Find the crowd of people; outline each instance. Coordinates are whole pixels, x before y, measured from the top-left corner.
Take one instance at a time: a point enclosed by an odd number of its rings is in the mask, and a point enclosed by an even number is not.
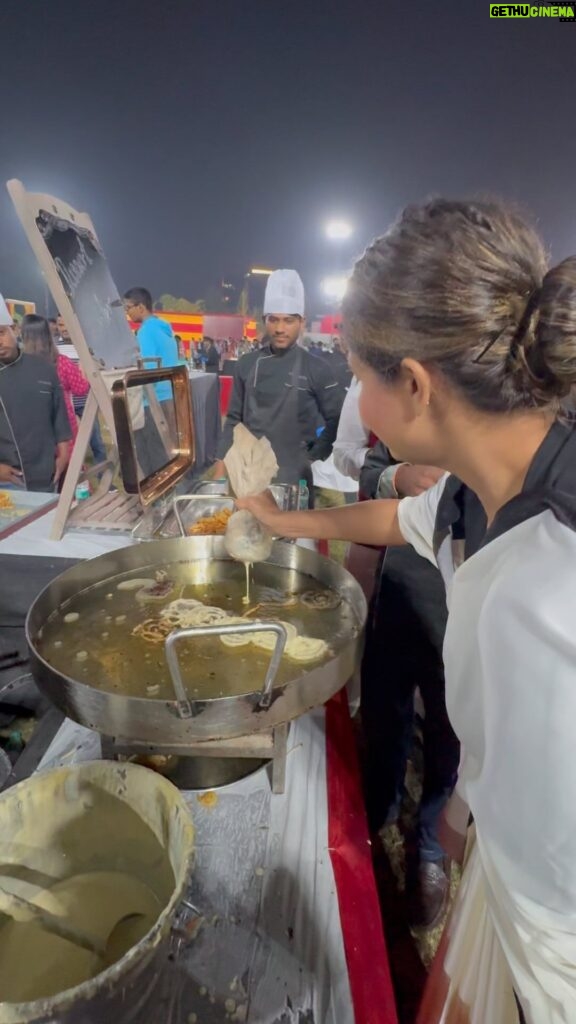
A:
[[[63,316],[48,318],[30,313],[18,321],[14,320],[4,301],[0,296],[0,487],[50,492],[61,488],[91,386],[75,358],[65,353],[75,351]],[[185,361],[170,324],[154,314],[152,295],[146,288],[131,288],[123,297],[127,318],[136,324],[139,352],[144,368],[173,367]],[[249,342],[215,341],[207,338],[197,345],[197,366],[207,372],[219,373],[225,358],[237,358],[251,348]],[[100,421],[96,417],[89,443],[94,462],[101,465],[107,457]],[[168,383],[159,383],[154,388],[168,423],[173,425],[174,418],[171,387]]]
[[[201,341],[192,341],[189,346],[189,360],[195,368],[212,373],[234,373],[234,363],[246,355],[265,345],[267,336],[265,328],[261,338],[250,340],[245,336],[240,339],[203,337]],[[334,338],[321,342],[308,336],[303,329],[298,341],[300,346],[306,349],[309,353],[326,361],[332,368],[332,373],[348,388],[352,375],[349,369],[347,357],[339,338]],[[184,354],[184,348],[178,335],[175,336],[182,356]]]
[[[4,356],[0,353],[0,364],[4,370],[10,366],[10,373],[0,378],[7,394],[3,406],[3,428],[0,437],[0,484],[39,490],[51,490],[61,486],[90,387],[76,360],[62,350],[72,348],[70,335],[63,315],[47,318],[31,312],[15,323],[2,300],[0,328],[5,340]],[[64,401],[71,435],[60,443],[57,472],[49,454],[53,438],[62,431],[55,426],[59,413],[55,407],[50,413],[52,420],[47,430],[35,431],[33,438],[14,413],[8,414],[8,404],[14,402],[23,416],[22,390],[16,386],[23,368],[38,368],[38,359],[50,365],[59,383],[58,396]],[[167,321],[155,313],[152,295],[147,288],[131,288],[124,294],[123,301],[127,317],[135,327],[141,365],[146,369],[175,367],[187,360],[180,342]],[[311,430],[328,429],[314,449],[317,458],[327,458],[335,432],[344,389],[352,376],[347,367],[347,360],[337,340],[329,348],[314,343],[306,348],[304,344],[303,317],[299,317],[296,341],[302,359],[312,355],[316,378],[337,381],[339,401],[326,418],[318,406]],[[267,347],[269,336],[264,317],[264,331],[260,341],[204,338],[191,344],[189,362],[196,368],[212,374],[228,373],[235,376],[237,367],[244,367],[244,358]],[[107,453],[97,417],[90,438],[90,448],[95,463],[106,461]],[[169,383],[158,383],[155,389],[168,423],[173,425],[171,391]],[[37,448],[41,448],[44,470],[39,478],[31,466],[39,458]],[[308,431],[305,440],[312,452],[317,439]],[[223,451],[230,438],[231,425],[224,429]],[[303,476],[310,479],[313,495],[312,477],[306,468]],[[288,420],[287,434],[292,434]]]
[[[295,269],[276,270],[268,279],[263,312],[263,335],[259,344],[205,340],[194,348],[194,362],[217,374],[226,359],[236,359],[232,395],[212,476],[221,478],[236,423],[270,440],[278,462],[277,482],[308,485],[309,511],[280,512],[270,493],[242,501],[275,536],[348,540],[350,569],[357,554],[370,569],[361,580],[372,603],[362,670],[361,719],[366,749],[365,794],[372,835],[399,819],[418,690],[423,707],[423,787],[406,881],[411,923],[430,929],[443,917],[449,898],[450,856],[465,862],[463,878],[421,1008],[420,1023],[563,1024],[576,1018],[576,838],[572,711],[576,711],[576,644],[573,558],[576,554],[576,440],[571,400],[576,380],[576,257],[549,269],[541,241],[531,226],[502,204],[437,200],[408,209],[356,264],[343,304],[343,336],[325,351],[315,342],[306,345],[305,292]],[[85,401],[89,385],[76,365],[58,350],[66,325],[34,316],[24,317],[18,340],[6,306],[0,301],[0,487],[51,490],[59,484],[77,431],[75,401]],[[170,326],[155,315],[149,291],[134,287],[123,296],[127,316],[137,324],[141,359],[172,367],[182,358]],[[360,501],[334,509],[315,509],[312,464],[333,455],[337,469],[358,483]]]
[[[195,368],[211,373],[225,372],[227,361],[235,361],[252,350],[253,344],[245,337],[239,340],[231,338],[225,339],[216,339],[206,336],[200,341],[193,341],[190,346],[190,358]]]

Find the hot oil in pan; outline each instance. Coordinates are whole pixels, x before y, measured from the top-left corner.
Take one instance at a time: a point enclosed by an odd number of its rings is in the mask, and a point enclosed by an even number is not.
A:
[[[147,619],[159,619],[161,610],[178,598],[191,598],[223,609],[235,616],[246,616],[244,566],[226,561],[212,561],[204,563],[178,563],[162,567],[174,587],[161,601],[142,603],[136,598],[137,591],[118,590],[118,584],[131,579],[154,578],[154,568],[119,575],[75,596],[50,617],[36,642],[40,654],[61,673],[106,692],[155,699],[175,699],[165,657],[164,643],[152,644],[133,634],[133,629]],[[286,683],[321,664],[337,653],[358,631],[357,617],[344,599],[335,609],[319,610],[305,606],[298,600],[291,606],[272,609],[267,602],[282,595],[326,590],[323,586],[305,574],[260,562],[254,567],[250,609],[261,603],[262,608],[246,618],[246,622],[269,619],[294,623],[300,635],[325,639],[330,651],[326,658],[307,664],[298,664],[283,656],[276,679],[279,684]],[[235,696],[255,691],[263,684],[271,654],[251,646],[227,649],[217,637],[181,640],[178,645],[182,673],[188,694],[193,699]]]

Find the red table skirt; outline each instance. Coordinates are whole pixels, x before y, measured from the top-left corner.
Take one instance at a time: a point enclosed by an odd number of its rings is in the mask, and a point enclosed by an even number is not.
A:
[[[230,376],[221,376],[219,377],[220,389],[220,411],[222,416],[226,416],[230,402],[232,391],[233,382],[234,378]]]
[[[329,831],[329,846],[336,885],[345,951],[356,1024],[397,1024],[396,1006],[372,863],[369,836],[363,801],[359,764],[353,727],[349,714],[346,694],[344,689],[326,704],[326,736]]]

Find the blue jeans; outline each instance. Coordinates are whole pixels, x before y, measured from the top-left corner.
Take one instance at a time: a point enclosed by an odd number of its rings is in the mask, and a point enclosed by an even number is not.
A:
[[[89,441],[89,445],[96,464],[106,460],[107,454],[102,437],[101,430],[98,418],[96,417]],[[73,401],[74,410],[78,418],[82,416],[86,403],[86,398],[75,398]]]
[[[89,444],[96,464],[103,462],[107,459],[107,452],[104,444],[98,419],[96,419],[94,425],[90,438]]]

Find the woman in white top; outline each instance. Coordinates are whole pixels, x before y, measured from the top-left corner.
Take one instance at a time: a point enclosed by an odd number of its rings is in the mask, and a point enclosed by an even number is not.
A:
[[[463,747],[458,786],[474,817],[476,837],[444,944],[441,969],[435,972],[420,1018],[426,1024],[441,1022],[557,1024],[576,1021],[576,452],[573,421],[560,421],[560,408],[576,383],[576,257],[548,270],[544,249],[535,231],[512,211],[497,204],[438,201],[407,209],[388,233],[374,242],[356,266],[344,301],[343,318],[354,371],[362,383],[361,416],[399,460],[440,466],[451,474],[422,496],[306,513],[280,513],[267,494],[245,502],[275,534],[336,538],[376,544],[412,544],[422,555],[437,561],[448,586],[449,616],[444,652],[448,712]]]

